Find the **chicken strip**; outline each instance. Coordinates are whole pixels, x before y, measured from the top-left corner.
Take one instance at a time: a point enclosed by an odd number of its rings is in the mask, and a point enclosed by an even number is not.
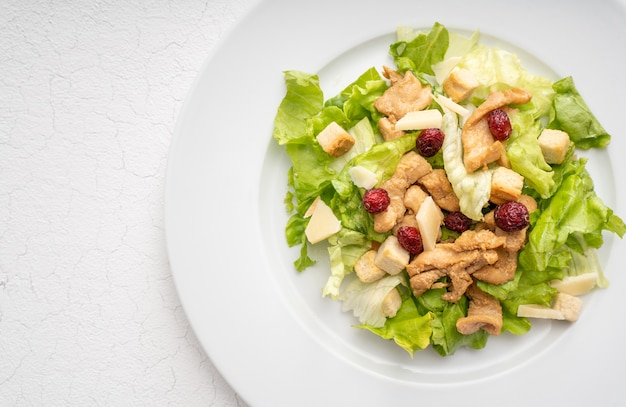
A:
[[[421,111],[431,104],[433,96],[430,86],[422,86],[421,82],[417,79],[411,71],[406,71],[402,79],[391,79],[392,85],[375,101],[374,106],[378,111],[391,118],[392,121],[396,121],[403,117],[406,113],[414,111]]]
[[[461,334],[468,335],[477,332],[480,328],[492,335],[500,335],[503,323],[502,314],[502,309],[499,301],[489,294],[483,291],[474,283],[468,289],[466,293],[470,300],[470,303],[467,316],[457,320],[456,325],[457,329]]]
[[[432,170],[431,166],[424,158],[414,151],[410,151],[401,158],[391,178],[383,183],[381,187],[387,191],[390,199],[390,203],[386,210],[374,215],[374,229],[381,234],[392,229],[401,218],[405,215],[406,209],[404,202],[404,197],[407,189],[419,179]]]
[[[530,101],[532,97],[530,93],[523,89],[515,88],[499,92],[492,92],[488,98],[469,116],[463,127],[462,134],[462,141],[464,152],[464,163],[467,171],[470,173],[480,168],[486,167],[490,163],[497,161],[503,156],[505,156],[505,149],[503,144],[492,136],[487,120],[487,116],[492,110],[506,106],[510,104],[517,105],[524,104]]]

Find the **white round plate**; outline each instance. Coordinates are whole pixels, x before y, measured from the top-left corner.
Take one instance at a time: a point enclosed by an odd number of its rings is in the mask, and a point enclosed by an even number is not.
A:
[[[626,281],[621,256],[626,246],[619,238],[610,235],[599,254],[611,287],[586,295],[584,312],[576,324],[538,321],[525,336],[503,335],[491,338],[481,351],[462,349],[444,359],[430,349],[411,356],[394,344],[351,326],[358,321],[340,310],[340,304],[320,295],[329,270],[324,247],[317,247],[312,253],[321,261],[300,274],[293,267],[298,249],[288,249],[283,236],[287,216],[283,204],[289,158],[272,138],[273,119],[284,92],[283,71],[293,69],[318,74],[326,97],[333,96],[366,69],[391,63],[387,53],[399,24],[427,30],[437,21],[451,30],[469,32],[480,29],[484,40],[516,52],[531,71],[557,78],[572,75],[581,94],[613,138],[609,150],[586,153],[598,193],[620,216],[626,216],[625,172],[626,96],[626,7],[623,2],[553,1],[499,2],[495,1],[328,1],[303,2],[271,0],[260,3],[233,29],[207,61],[188,96],[178,122],[169,157],[166,185],[166,233],[172,272],[184,309],[206,352],[229,383],[251,406],[376,406],[422,404],[479,406],[578,405],[613,405],[626,399],[623,380],[626,375]]]

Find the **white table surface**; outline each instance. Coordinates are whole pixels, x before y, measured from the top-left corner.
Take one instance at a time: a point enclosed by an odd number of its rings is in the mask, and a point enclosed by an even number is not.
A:
[[[184,98],[212,48],[258,0],[100,1],[49,0],[45,1],[1,0],[0,13],[0,406],[246,406],[242,399],[226,383],[199,345],[180,305],[166,255],[164,229],[164,178],[174,126]]]

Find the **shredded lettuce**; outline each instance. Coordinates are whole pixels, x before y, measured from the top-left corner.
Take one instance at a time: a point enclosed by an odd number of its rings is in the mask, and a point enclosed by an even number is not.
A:
[[[386,319],[383,326],[377,327],[366,324],[362,324],[356,327],[365,329],[387,340],[392,340],[399,346],[408,352],[412,357],[415,351],[423,350],[429,346],[433,332],[433,322],[437,316],[431,312],[425,312],[423,315],[419,313],[415,303],[409,293],[402,296],[403,301],[401,306],[397,313],[394,317]]]
[[[383,301],[390,291],[400,285],[407,285],[403,274],[388,275],[372,283],[364,283],[357,278],[353,278],[341,293],[339,298],[343,303],[342,307],[343,311],[352,311],[354,316],[358,318],[361,323],[377,328],[384,326],[387,317],[383,314],[382,307]]]
[[[546,78],[529,73],[523,66],[518,56],[500,48],[486,46],[481,44],[462,57],[457,66],[471,72],[480,85],[472,94],[472,102],[477,105],[488,97],[491,92],[504,90],[514,87],[522,88],[530,92],[534,96],[526,109],[533,108],[536,117],[547,115],[550,109],[554,92],[552,88],[552,81]]]
[[[322,296],[328,296],[334,299],[339,298],[341,284],[346,276],[354,271],[354,265],[359,258],[371,247],[371,243],[366,236],[360,233],[343,227],[338,233],[330,237],[328,250],[330,262],[331,273],[322,291]]]

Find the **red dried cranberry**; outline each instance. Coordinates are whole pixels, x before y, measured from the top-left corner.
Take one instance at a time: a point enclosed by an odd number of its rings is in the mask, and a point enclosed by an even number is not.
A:
[[[501,141],[505,141],[511,136],[512,128],[508,114],[503,110],[498,108],[491,111],[488,115],[488,125],[491,133],[497,140]]]
[[[444,224],[446,228],[450,230],[455,232],[462,233],[467,230],[472,226],[473,221],[468,217],[459,211],[455,211],[447,214],[444,219]]]
[[[387,209],[390,203],[390,199],[388,194],[386,190],[382,188],[374,188],[366,191],[362,199],[363,205],[367,212],[374,214],[382,212]]]
[[[427,128],[422,131],[418,137],[416,141],[416,147],[419,153],[424,157],[431,157],[435,155],[442,147],[445,135],[440,129],[436,128]]]
[[[423,244],[422,240],[421,235],[417,228],[410,226],[401,226],[397,231],[397,238],[400,245],[406,250],[410,253],[414,255],[420,254],[423,250]]]
[[[494,212],[494,217],[496,225],[501,229],[507,232],[517,231],[529,226],[529,213],[527,207],[522,203],[514,201],[509,201],[497,206]]]

